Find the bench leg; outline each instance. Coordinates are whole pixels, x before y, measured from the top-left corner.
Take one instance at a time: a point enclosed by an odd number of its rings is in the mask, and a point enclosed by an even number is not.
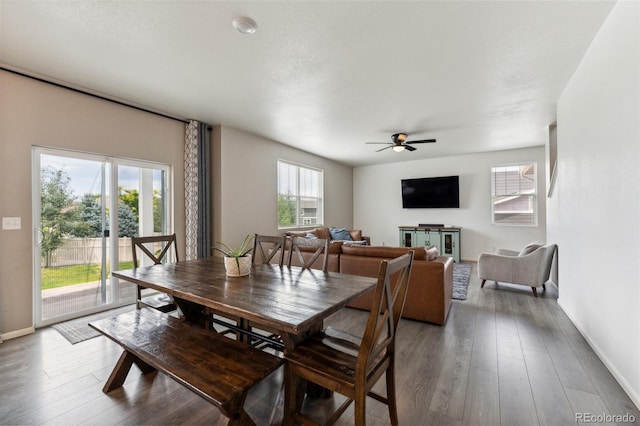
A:
[[[117,388],[122,386],[134,362],[145,375],[156,370],[155,369],[134,355],[126,351],[124,351],[120,357],[106,383],[102,392],[107,393]]]

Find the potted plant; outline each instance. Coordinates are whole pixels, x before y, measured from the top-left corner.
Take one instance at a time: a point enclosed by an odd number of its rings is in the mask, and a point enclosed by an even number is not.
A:
[[[251,267],[251,255],[250,253],[253,249],[251,243],[252,238],[248,234],[239,248],[232,248],[226,244],[219,242],[216,243],[223,248],[217,247],[212,248],[224,254],[224,262],[227,276],[236,277],[249,275]]]

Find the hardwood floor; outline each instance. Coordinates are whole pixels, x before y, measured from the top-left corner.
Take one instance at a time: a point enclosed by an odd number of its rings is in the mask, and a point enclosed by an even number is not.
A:
[[[403,319],[398,328],[396,375],[400,423],[407,425],[548,425],[576,424],[576,413],[634,415],[636,424],[640,424],[640,413],[555,302],[557,293],[552,285],[536,299],[525,287],[500,285],[489,282],[481,290],[473,267],[467,301],[454,301],[446,324],[442,327]],[[0,343],[0,424],[48,424],[57,425],[80,424],[214,424],[226,422],[214,407],[161,374],[142,376],[134,368],[123,387],[106,395],[102,393],[102,387],[121,353],[120,347],[101,336],[72,346],[52,328],[44,328],[31,335]],[[278,371],[251,392],[246,403],[247,410],[258,424],[266,424],[282,381],[282,372]],[[330,324],[352,331],[362,329],[366,315],[363,311],[346,309],[330,318]],[[369,424],[389,424],[386,406],[368,398],[367,419]],[[305,410],[321,419],[328,408],[338,405],[342,398],[336,395],[333,399],[315,400],[305,405]],[[340,419],[339,424],[353,424],[351,407]],[[384,379],[375,388],[383,393]]]

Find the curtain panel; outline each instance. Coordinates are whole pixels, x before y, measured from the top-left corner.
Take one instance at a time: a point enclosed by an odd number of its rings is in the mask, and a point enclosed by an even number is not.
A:
[[[187,123],[185,133],[185,196],[186,248],[185,259],[191,259],[207,257],[211,256],[211,209],[210,178],[211,174],[210,165],[210,125],[192,120]]]

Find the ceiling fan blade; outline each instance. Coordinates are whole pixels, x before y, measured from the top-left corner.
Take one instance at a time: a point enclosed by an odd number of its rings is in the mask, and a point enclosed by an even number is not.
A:
[[[375,152],[379,152],[392,147],[392,145],[388,145],[390,146],[385,147],[375,151]]]
[[[429,143],[435,143],[436,141],[436,139],[425,139],[427,140],[422,140],[410,141],[404,142],[407,144],[412,144]]]
[[[414,151],[418,149],[416,148],[406,144],[405,143],[404,148],[409,151]]]

